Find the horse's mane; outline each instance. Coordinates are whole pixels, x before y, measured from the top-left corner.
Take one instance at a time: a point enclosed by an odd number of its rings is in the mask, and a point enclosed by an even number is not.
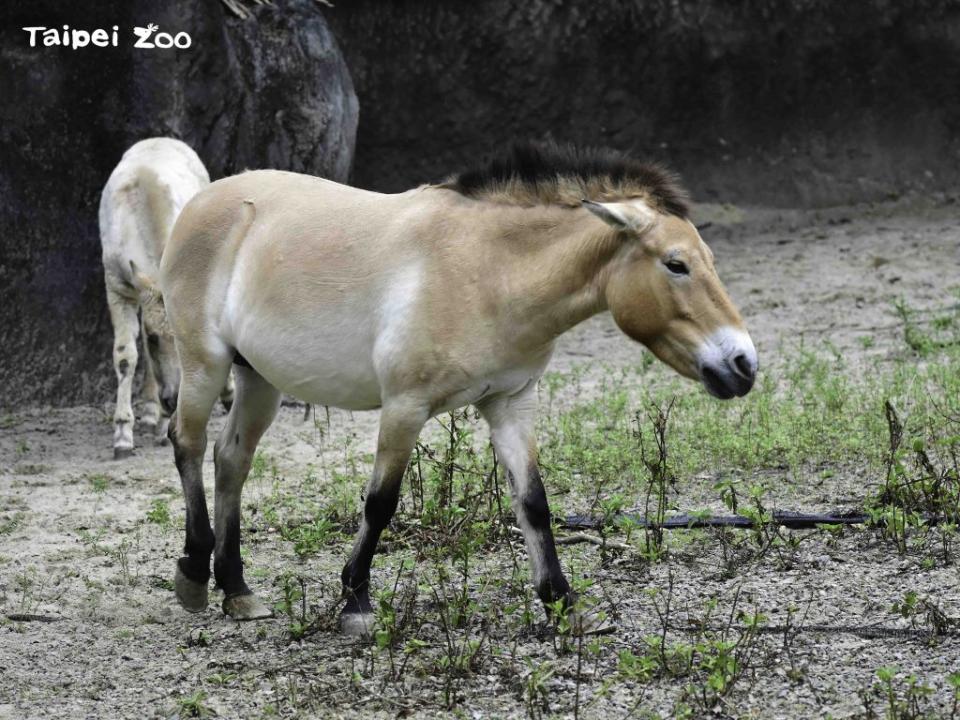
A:
[[[503,154],[488,161],[485,165],[453,176],[440,186],[474,198],[516,205],[555,204],[572,207],[580,204],[581,200],[606,201],[637,197],[642,197],[660,212],[685,218],[689,215],[688,196],[673,173],[658,164],[639,162],[615,150],[548,143],[523,142],[515,144]]]

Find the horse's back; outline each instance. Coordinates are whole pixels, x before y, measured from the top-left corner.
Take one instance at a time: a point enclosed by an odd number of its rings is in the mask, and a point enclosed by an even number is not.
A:
[[[181,212],[164,255],[160,282],[172,290],[184,284],[210,286],[223,276],[257,284],[257,291],[269,292],[274,281],[286,292],[306,282],[318,287],[327,282],[344,286],[360,284],[394,262],[399,243],[390,243],[397,234],[387,232],[405,206],[404,195],[382,195],[307,175],[275,170],[257,170],[218,180],[196,195]],[[235,274],[246,265],[256,272]]]
[[[128,149],[110,176],[101,196],[99,215],[104,266],[108,277],[129,284],[130,261],[134,261],[140,271],[152,277],[156,275],[159,261],[178,213],[196,193],[209,183],[207,171],[194,151],[183,142],[170,138],[152,138],[136,143]]]

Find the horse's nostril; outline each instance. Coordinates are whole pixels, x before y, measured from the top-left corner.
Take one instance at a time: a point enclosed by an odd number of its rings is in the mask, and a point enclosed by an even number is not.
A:
[[[745,378],[752,379],[755,373],[752,365],[744,352],[740,354],[733,358],[733,364],[738,374]]]

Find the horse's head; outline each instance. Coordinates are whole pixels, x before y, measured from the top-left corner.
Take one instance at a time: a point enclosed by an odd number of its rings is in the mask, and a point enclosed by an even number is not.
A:
[[[173,334],[167,318],[163,297],[158,286],[154,280],[136,269],[135,265],[131,262],[135,287],[139,294],[143,330],[145,334],[144,343],[149,360],[146,372],[152,372],[157,385],[160,402],[166,415],[171,415],[176,408],[180,379],[180,368]]]
[[[758,367],[757,353],[738,311],[717,276],[711,252],[689,220],[673,215],[656,212],[641,198],[616,202],[597,203],[584,201],[585,207],[624,235],[623,246],[612,261],[606,280],[606,302],[618,326],[630,337],[644,344],[659,358],[684,376],[700,380],[712,395],[724,399],[745,395],[753,385]]]

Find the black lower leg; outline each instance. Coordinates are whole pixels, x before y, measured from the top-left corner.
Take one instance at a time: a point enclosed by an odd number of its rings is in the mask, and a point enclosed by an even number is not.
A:
[[[550,604],[560,600],[570,603],[572,599],[570,586],[561,568],[552,531],[550,512],[544,487],[537,467],[533,466],[529,471],[527,491],[522,500],[522,511],[527,524],[534,531],[537,557],[531,558],[535,568],[536,591],[544,604]]]
[[[223,591],[226,597],[248,594],[252,593],[243,578],[243,566],[240,554],[240,515],[239,510],[224,519],[222,531],[224,536],[214,558],[214,573],[217,584]]]
[[[181,478],[186,508],[186,536],[184,550],[185,555],[179,559],[178,566],[184,575],[195,582],[206,583],[210,576],[210,559],[215,541],[209,518],[202,482],[201,470],[202,456],[198,460],[188,456],[177,445],[172,423],[168,435],[173,443],[176,464]]]
[[[370,569],[378,540],[383,530],[387,525],[395,512],[399,499],[400,484],[397,482],[388,487],[382,487],[376,491],[370,493],[366,499],[364,509],[364,520],[350,559],[343,569],[342,573],[343,591],[346,602],[343,613],[363,613],[372,612],[372,607],[369,597],[369,581]]]
[[[210,524],[205,503],[201,497],[200,501],[186,497],[186,538],[184,548],[184,556],[179,559],[178,564],[182,573],[195,582],[204,583],[208,581],[210,576],[210,559],[214,546],[215,540]]]

